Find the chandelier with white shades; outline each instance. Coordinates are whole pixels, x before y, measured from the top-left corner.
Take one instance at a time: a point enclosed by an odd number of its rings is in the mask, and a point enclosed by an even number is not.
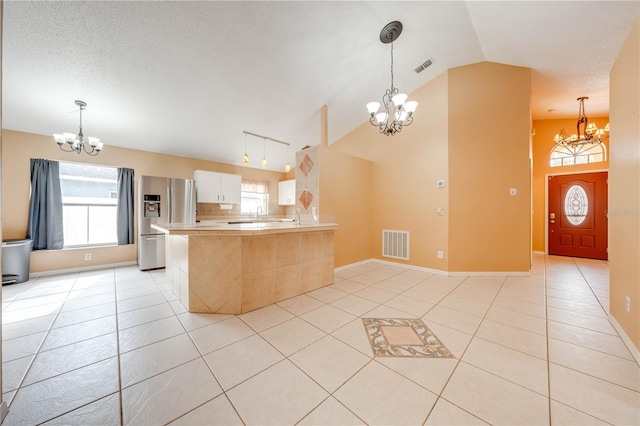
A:
[[[66,152],[75,152],[79,154],[83,151],[89,155],[96,156],[103,148],[103,144],[98,138],[92,137],[85,137],[83,133],[82,122],[82,111],[86,108],[87,104],[83,101],[77,99],[75,103],[79,108],[80,117],[78,134],[71,133],[53,134],[54,139],[60,148],[62,150]]]
[[[391,88],[387,89],[382,99],[383,103],[381,111],[379,102],[369,102],[366,106],[370,116],[370,123],[379,128],[379,133],[389,136],[394,135],[402,130],[402,127],[410,125],[413,121],[413,114],[419,103],[415,101],[407,101],[407,95],[399,91],[394,85],[393,62],[393,42],[398,38],[402,31],[402,23],[398,21],[393,21],[386,25],[382,30],[380,34],[380,41],[385,44],[391,43]]]

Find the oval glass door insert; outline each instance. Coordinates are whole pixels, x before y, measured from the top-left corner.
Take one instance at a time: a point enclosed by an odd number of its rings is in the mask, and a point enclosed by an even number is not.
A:
[[[589,206],[587,192],[579,185],[574,185],[569,188],[566,194],[564,202],[564,213],[571,224],[576,225],[580,225],[586,218]]]

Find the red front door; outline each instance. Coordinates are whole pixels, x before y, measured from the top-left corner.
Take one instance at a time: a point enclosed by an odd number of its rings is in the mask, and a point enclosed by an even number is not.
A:
[[[570,175],[549,176],[548,184],[549,206],[548,229],[548,240],[549,254],[598,259],[607,259],[608,236],[606,212],[608,207],[608,193],[607,182],[608,172],[598,172]]]

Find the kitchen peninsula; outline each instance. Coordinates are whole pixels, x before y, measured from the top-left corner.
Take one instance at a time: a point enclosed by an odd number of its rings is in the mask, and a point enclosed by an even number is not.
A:
[[[239,314],[251,311],[333,283],[334,279],[334,231],[338,225],[334,223],[319,223],[301,225],[291,222],[227,223],[204,221],[191,224],[160,224],[152,226],[166,235],[166,274],[169,285],[189,312],[204,313]]]

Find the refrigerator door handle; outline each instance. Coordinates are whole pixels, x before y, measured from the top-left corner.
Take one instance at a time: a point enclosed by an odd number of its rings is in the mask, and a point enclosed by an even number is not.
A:
[[[174,184],[173,179],[170,179],[169,182],[168,192],[169,204],[169,216],[168,221],[169,223],[173,223],[175,214],[174,197],[174,190],[173,186]]]
[[[196,219],[195,211],[196,201],[194,194],[195,194],[195,188],[194,181],[188,179],[187,184],[187,200],[188,206],[193,206],[189,210],[188,215],[187,222],[194,223]]]

